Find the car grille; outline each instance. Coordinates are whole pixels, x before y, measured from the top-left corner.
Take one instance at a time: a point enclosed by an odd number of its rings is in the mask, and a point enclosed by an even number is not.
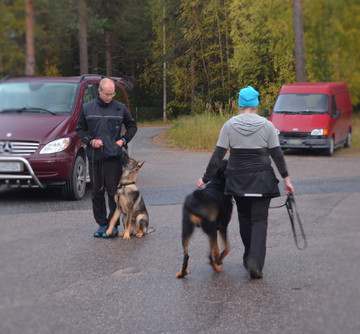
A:
[[[310,133],[302,132],[281,132],[281,135],[285,137],[297,137],[304,138],[310,135]]]
[[[18,155],[25,156],[33,154],[37,150],[39,146],[39,142],[31,142],[9,141],[0,141],[0,155]]]

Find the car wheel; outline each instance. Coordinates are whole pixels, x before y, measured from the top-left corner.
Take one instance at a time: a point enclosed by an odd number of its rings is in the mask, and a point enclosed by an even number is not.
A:
[[[334,139],[332,136],[329,140],[329,146],[325,151],[326,155],[328,156],[332,156],[334,152]]]
[[[63,194],[66,199],[73,200],[79,200],[83,198],[85,193],[86,187],[86,166],[83,158],[80,155],[76,158],[71,177],[66,183],[63,188]]]
[[[349,148],[351,144],[351,132],[349,131],[347,135],[347,136],[344,146],[345,148]]]

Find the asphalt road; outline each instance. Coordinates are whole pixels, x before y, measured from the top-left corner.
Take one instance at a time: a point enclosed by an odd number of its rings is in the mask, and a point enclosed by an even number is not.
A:
[[[333,157],[294,154],[287,155],[286,159],[295,189],[297,205],[308,241],[308,248],[302,251],[296,249],[285,208],[270,210],[269,219],[267,256],[262,280],[251,280],[241,263],[243,248],[240,241],[236,209],[229,227],[230,253],[225,260],[222,273],[215,273],[207,263],[208,240],[201,230],[197,230],[190,244],[190,274],[184,280],[176,280],[173,275],[180,270],[182,259],[181,234],[181,211],[184,197],[194,189],[198,178],[202,175],[211,153],[167,150],[154,145],[151,139],[162,128],[140,128],[135,138],[132,149],[134,158],[146,161],[139,174],[138,185],[145,199],[150,216],[150,223],[157,231],[140,240],[132,238],[129,242],[119,238],[108,240],[91,237],[96,228],[92,215],[89,188],[84,199],[77,202],[64,201],[58,190],[0,190],[0,333],[12,334],[33,333],[268,333],[331,333],[351,334],[360,332],[360,240],[360,157],[347,155],[337,151]],[[285,196],[272,200],[272,206],[282,205],[285,200]]]

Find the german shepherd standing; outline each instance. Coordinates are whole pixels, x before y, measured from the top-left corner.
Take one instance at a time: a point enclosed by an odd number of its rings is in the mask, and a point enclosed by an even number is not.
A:
[[[149,220],[149,216],[142,196],[136,184],[139,170],[143,165],[145,161],[139,162],[129,157],[125,151],[122,156],[123,161],[123,170],[116,193],[114,197],[117,207],[109,223],[109,227],[106,232],[107,237],[111,235],[116,223],[123,213],[123,218],[124,232],[118,234],[123,237],[124,240],[129,240],[131,235],[134,235],[139,238],[143,237],[145,233],[149,233],[155,231],[153,228],[148,230]]]
[[[200,190],[196,190],[191,194],[186,197],[183,208],[182,231],[182,243],[184,251],[183,265],[180,271],[175,276],[175,278],[182,278],[191,272],[187,269],[189,260],[188,248],[191,236],[193,234],[195,226],[201,227],[208,236],[210,245],[210,252],[209,256],[210,262],[216,272],[222,271],[222,261],[229,252],[229,248],[227,240],[227,228],[230,221],[233,207],[232,201],[232,197],[224,194],[225,186],[225,172],[227,164],[227,160],[223,160],[219,169],[215,177],[208,183],[204,189]],[[217,233],[218,229],[224,245],[224,249],[220,255],[217,239]]]

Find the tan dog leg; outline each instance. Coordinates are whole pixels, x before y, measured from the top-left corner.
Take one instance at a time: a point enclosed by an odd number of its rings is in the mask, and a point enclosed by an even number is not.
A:
[[[210,260],[213,267],[216,272],[220,272],[222,269],[222,265],[220,264],[218,264],[219,254],[219,249],[218,244],[216,239],[214,240],[210,240]]]
[[[147,228],[146,226],[147,216],[142,214],[141,214],[136,217],[136,226],[138,229],[136,236],[136,237],[140,238],[143,237],[146,233]]]
[[[184,253],[183,264],[181,269],[176,275],[175,273],[175,278],[183,278],[191,272],[188,269],[189,259],[188,248],[190,240],[190,236],[189,235],[189,239],[187,239],[184,245]]]
[[[224,247],[224,248],[220,256],[218,263],[221,264],[223,263],[223,259],[227,256],[229,252],[229,248],[225,235],[222,235],[224,234],[220,232],[220,234]]]
[[[128,240],[130,239],[131,229],[131,223],[132,217],[130,213],[128,212],[129,213],[125,216],[124,233],[123,238],[124,240]]]
[[[109,236],[111,235],[115,226],[117,220],[120,218],[121,214],[121,210],[117,207],[112,218],[111,219],[109,223],[109,227],[106,232],[106,235]]]

